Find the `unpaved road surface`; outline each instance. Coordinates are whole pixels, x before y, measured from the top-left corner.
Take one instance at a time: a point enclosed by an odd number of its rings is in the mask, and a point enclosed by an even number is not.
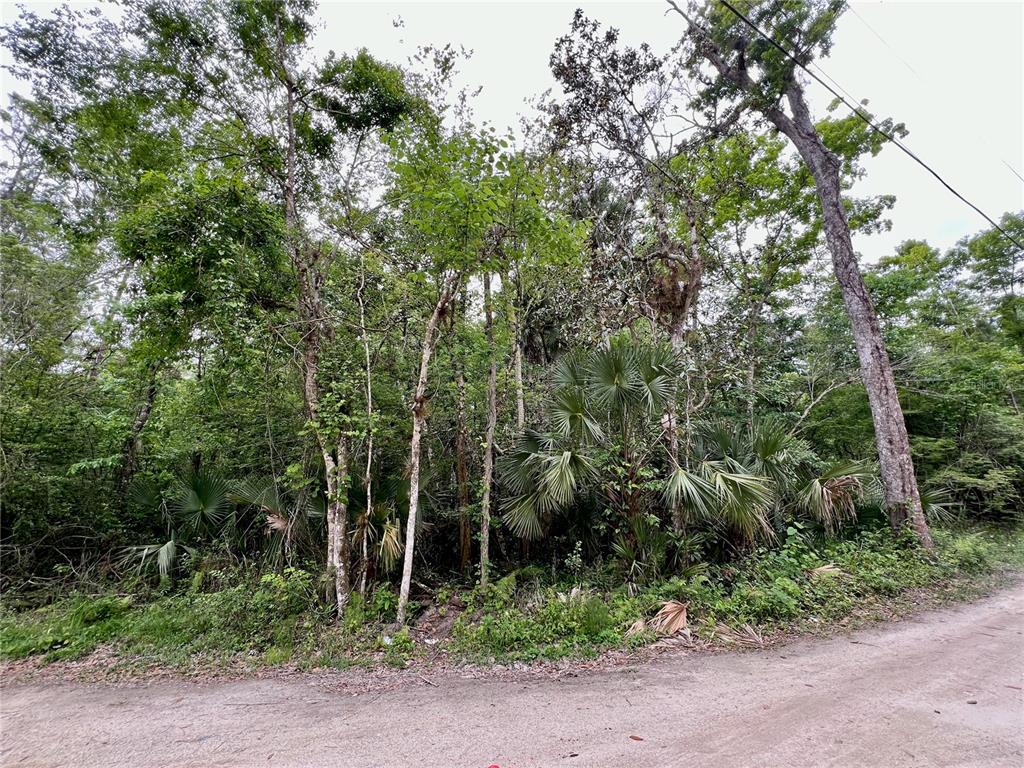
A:
[[[555,680],[491,681],[440,677],[437,683],[353,696],[306,677],[199,684],[164,682],[128,687],[75,683],[12,683],[2,690],[2,766],[90,767],[349,766],[420,768],[563,766],[629,768],[633,766],[1005,766],[1024,767],[1024,585],[981,601],[830,639],[802,640],[771,651],[671,656],[643,666]]]

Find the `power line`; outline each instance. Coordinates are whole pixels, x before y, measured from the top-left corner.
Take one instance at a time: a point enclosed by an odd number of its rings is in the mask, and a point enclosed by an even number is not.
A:
[[[851,3],[847,1],[843,3],[847,10],[884,45],[889,52],[907,68],[921,84],[934,90],[934,84],[926,81],[897,51],[894,46],[890,45],[885,38],[858,13]],[[1009,162],[1005,158],[999,157],[1000,162],[1017,178],[1024,182],[1024,176]],[[817,70],[825,75],[824,71],[817,63],[813,62]],[[975,132],[975,138],[984,138]],[[838,85],[834,79],[829,78],[834,84]],[[779,31],[773,27],[774,31]]]
[[[855,9],[850,2],[845,2],[844,5],[881,43],[912,73],[920,80],[921,78],[917,71],[880,35]]]
[[[957,198],[970,207],[1010,241],[1018,247],[1024,249],[1021,243],[977,206],[966,198],[895,136],[881,128],[857,106],[851,103],[847,98],[812,71],[784,47],[766,33],[745,15],[738,10],[727,0],[719,0],[719,2],[778,50],[797,66],[804,71],[845,105],[858,117],[876,132],[891,142],[926,170]]]

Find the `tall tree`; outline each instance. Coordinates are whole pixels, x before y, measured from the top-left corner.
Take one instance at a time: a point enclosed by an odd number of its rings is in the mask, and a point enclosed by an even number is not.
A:
[[[797,45],[796,57],[785,56],[766,39],[751,31],[738,16],[721,3],[693,6],[688,12],[671,0],[668,4],[685,18],[691,51],[690,65],[695,77],[705,76],[702,64],[709,63],[715,75],[702,94],[707,104],[738,103],[763,117],[790,140],[813,175],[820,203],[826,238],[850,322],[872,413],[887,512],[895,528],[909,523],[922,547],[934,547],[923,511],[911,455],[909,439],[890,362],[876,314],[853,250],[847,211],[843,201],[843,162],[825,143],[814,122],[797,72],[798,64],[807,65],[815,55],[829,52],[834,25],[844,3],[826,0],[781,6],[768,1],[747,5],[747,14],[754,24],[771,31],[785,45]]]
[[[450,312],[464,282],[480,268],[487,255],[487,235],[492,230],[496,213],[499,209],[499,189],[495,181],[494,164],[500,147],[490,134],[458,131],[449,136],[427,132],[425,137],[410,130],[396,146],[395,185],[391,194],[405,230],[404,248],[410,255],[409,269],[416,282],[427,281],[427,289],[433,298],[431,310],[425,321],[417,376],[412,397],[412,433],[409,446],[409,502],[406,523],[403,565],[398,607],[398,622],[405,621],[411,585],[416,534],[419,516],[421,446],[428,412],[430,363],[434,353],[441,320]]]

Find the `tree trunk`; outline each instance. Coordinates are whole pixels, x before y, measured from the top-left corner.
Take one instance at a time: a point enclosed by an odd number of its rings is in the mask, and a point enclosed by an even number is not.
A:
[[[890,363],[874,308],[859,269],[841,196],[841,164],[824,144],[814,125],[802,88],[792,73],[785,94],[792,113],[792,119],[778,106],[755,106],[777,129],[791,140],[812,173],[821,206],[826,235],[835,273],[849,318],[873,418],[887,513],[894,528],[909,524],[923,547],[931,550],[934,546],[924,515],[914,472],[907,432]],[[748,94],[759,95],[758,87],[742,64],[731,67],[705,29],[674,2],[669,0],[671,7],[686,19],[699,51],[723,77]]]
[[[347,528],[347,497],[348,449],[347,438],[343,433],[329,434],[320,422],[320,385],[318,379],[323,342],[334,340],[334,330],[325,320],[322,291],[325,273],[320,254],[308,241],[304,233],[296,196],[297,174],[297,139],[295,121],[295,110],[298,99],[295,80],[281,58],[281,79],[285,89],[287,141],[285,149],[285,175],[281,185],[287,234],[288,253],[296,274],[299,296],[298,316],[303,330],[303,392],[307,413],[324,462],[327,500],[327,570],[333,575],[337,616],[342,619],[349,592],[349,546]],[[283,39],[278,28],[279,47]]]
[[[687,214],[689,226],[688,260],[691,284],[684,307],[671,316],[671,323],[669,339],[671,348],[676,355],[682,355],[686,347],[686,335],[690,321],[696,317],[696,304],[702,282],[703,262],[698,245],[698,234],[696,216],[692,205],[687,205]],[[677,398],[674,393],[665,412],[666,426],[670,456],[676,467],[680,464],[678,412]],[[683,533],[686,525],[685,511],[681,503],[677,500],[670,509],[673,529],[677,533]],[[687,409],[687,426],[689,423],[689,397],[683,408]]]
[[[680,466],[679,433],[677,395],[674,390],[665,412],[666,430],[669,446],[669,452],[674,468]],[[685,511],[680,501],[676,500],[672,505],[670,510],[673,529],[676,533],[682,533],[685,529]],[[683,324],[673,329],[670,338],[670,344],[675,354],[681,354],[685,346],[685,328]]]
[[[402,579],[400,589],[397,618],[399,624],[404,623],[411,585],[418,507],[421,443],[426,414],[426,394],[430,361],[436,345],[436,335],[439,322],[461,281],[461,273],[455,273],[446,280],[433,311],[425,327],[419,372],[412,407],[412,433],[410,444],[409,476],[410,480],[408,518],[407,516]]]
[[[493,473],[493,450],[496,425],[497,395],[497,376],[495,352],[493,312],[490,279],[490,272],[485,272],[483,276],[484,297],[485,329],[490,363],[488,375],[487,404],[487,419],[483,465],[483,484],[481,504],[480,545],[480,584],[485,587],[488,581],[489,549],[490,508]]]
[[[367,424],[367,454],[363,481],[365,496],[365,519],[362,527],[360,560],[361,566],[359,593],[365,597],[369,567],[369,528],[372,511],[372,470],[374,446],[372,376],[371,357],[366,325],[365,300],[364,294],[366,281],[365,266],[365,253],[360,253],[360,281],[357,295],[360,312],[360,329],[365,361],[365,385]]]
[[[760,315],[763,302],[758,300],[748,315],[748,323],[744,339],[745,353],[747,357],[746,378],[746,389],[748,429],[752,432],[754,427],[756,399],[755,390],[755,384],[757,365],[757,335],[760,324]]]
[[[526,417],[525,406],[525,393],[523,377],[523,361],[521,331],[519,322],[518,311],[515,301],[511,301],[509,306],[513,346],[513,361],[516,403],[516,415],[517,433],[521,435],[525,428]]]
[[[349,592],[349,546],[347,528],[347,475],[348,469],[347,438],[342,434],[338,439],[335,456],[328,451],[324,452],[327,492],[328,568],[333,574],[334,591],[337,615],[339,619],[343,618]]]
[[[471,553],[471,525],[469,515],[469,493],[466,451],[467,435],[465,409],[465,378],[460,364],[456,377],[458,401],[456,443],[456,474],[460,551],[460,570],[464,573],[468,572]]]
[[[121,468],[118,479],[118,491],[123,494],[132,480],[137,469],[139,440],[142,431],[147,423],[152,411],[157,393],[157,373],[153,370],[148,381],[145,399],[132,424],[130,432],[123,443]]]
[[[912,461],[908,436],[891,366],[873,304],[859,269],[841,196],[840,162],[825,146],[812,121],[802,88],[795,81],[790,84],[786,95],[793,115],[792,119],[777,109],[767,111],[767,116],[793,143],[812,172],[821,205],[827,240],[837,281],[841,289],[859,359],[862,378],[867,392],[874,425],[887,512],[894,529],[909,524],[923,547],[930,549],[934,546],[923,512]]]

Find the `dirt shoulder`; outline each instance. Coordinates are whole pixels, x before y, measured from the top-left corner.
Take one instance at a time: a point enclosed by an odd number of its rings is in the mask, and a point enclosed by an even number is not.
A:
[[[1019,584],[988,598],[841,635],[801,639],[779,647],[742,653],[675,653],[637,665],[560,676],[474,679],[472,671],[439,675],[421,685],[358,695],[336,675],[194,683],[174,679],[119,686],[65,681],[14,682],[3,687],[3,764],[37,766],[367,766],[606,766],[714,764],[728,765],[857,766],[967,765],[1019,766],[1024,758],[1024,681],[1024,587]]]

